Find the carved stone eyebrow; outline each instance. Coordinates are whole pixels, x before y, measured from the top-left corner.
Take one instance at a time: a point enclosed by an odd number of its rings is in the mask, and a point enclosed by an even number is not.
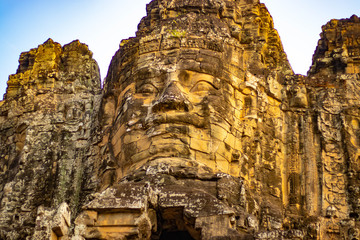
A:
[[[220,87],[220,79],[210,74],[204,73],[195,73],[194,77],[196,82],[194,83],[192,87],[194,87],[197,83],[202,82],[200,81],[206,82],[212,85],[215,89],[219,89]]]
[[[213,83],[207,80],[200,80],[198,81],[191,87],[190,92],[193,92],[194,90],[199,84],[204,83],[208,84],[210,86],[215,89],[218,89]]]

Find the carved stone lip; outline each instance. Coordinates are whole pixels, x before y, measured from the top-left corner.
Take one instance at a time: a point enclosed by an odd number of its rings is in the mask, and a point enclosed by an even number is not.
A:
[[[145,129],[148,129],[154,126],[162,124],[177,124],[192,125],[198,128],[205,128],[208,126],[208,122],[205,118],[201,116],[196,113],[180,112],[182,113],[174,112],[172,113],[168,113],[154,114],[150,115],[145,118]]]

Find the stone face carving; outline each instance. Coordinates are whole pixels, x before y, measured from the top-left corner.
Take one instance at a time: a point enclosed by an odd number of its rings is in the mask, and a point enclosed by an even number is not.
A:
[[[7,93],[5,95],[5,100],[0,103],[0,130],[1,134],[0,155],[0,239],[28,239],[32,236],[36,239],[49,239],[53,227],[58,229],[59,236],[68,234],[67,228],[71,225],[70,216],[66,216],[66,225],[61,217],[54,221],[54,227],[49,221],[56,216],[55,212],[63,202],[67,202],[68,206],[66,211],[76,213],[83,197],[82,186],[89,185],[86,180],[86,169],[90,169],[92,164],[89,160],[92,154],[89,150],[92,142],[95,121],[98,111],[101,94],[99,73],[97,64],[87,46],[76,41],[62,47],[57,43],[50,39],[37,48],[21,54],[19,67],[17,73],[9,77]],[[61,222],[56,226],[56,221]]]
[[[239,149],[235,148],[236,134],[241,134],[235,129],[231,130],[231,126],[240,126],[240,119],[234,117],[236,108],[240,113],[243,108],[242,99],[235,99],[235,91],[239,91],[230,84],[229,80],[221,78],[223,69],[216,69],[220,73],[215,75],[211,66],[212,61],[222,61],[221,56],[216,56],[217,52],[208,50],[202,54],[213,56],[196,61],[190,51],[177,49],[172,52],[179,56],[180,62],[168,64],[167,52],[159,52],[160,57],[149,60],[139,66],[135,66],[134,73],[121,89],[120,96],[126,96],[119,102],[117,125],[112,132],[112,145],[117,162],[124,171],[121,177],[127,174],[129,169],[135,169],[150,161],[161,158],[174,158],[194,160],[213,169],[220,169],[227,174],[233,153],[239,155]],[[196,67],[201,65],[208,66],[202,68],[201,72],[193,70],[192,66]],[[224,144],[225,138],[228,143],[228,151]],[[141,56],[139,61],[143,60],[147,56]],[[190,65],[184,65],[185,60]]]
[[[279,228],[278,217],[282,214],[275,209],[281,209],[281,184],[280,159],[282,155],[281,135],[258,138],[263,131],[274,132],[276,127],[282,125],[284,115],[276,108],[280,105],[281,94],[277,71],[281,68],[288,74],[293,74],[270,17],[263,4],[227,1],[215,2],[191,1],[186,4],[180,1],[152,1],[148,7],[148,15],[140,23],[136,38],[123,41],[111,64],[105,84],[101,118],[104,135],[100,148],[106,163],[100,169],[101,189],[127,189],[134,184],[147,185],[157,200],[152,202],[148,193],[140,192],[130,202],[138,206],[136,216],[142,216],[153,221],[149,226],[158,225],[147,238],[159,238],[184,231],[195,239],[209,239],[217,237],[233,236],[235,240],[241,236],[250,236],[251,231],[259,228],[260,218],[256,217],[258,205],[266,205],[266,201],[260,201],[249,194],[250,187],[257,194],[273,200],[265,207],[273,209],[262,216],[269,228]],[[100,238],[108,238],[115,232],[95,223],[91,225],[92,232]],[[97,211],[97,202],[106,200],[103,196],[86,206],[87,211],[95,211],[101,215],[106,209]],[[134,229],[129,235],[134,234],[140,238],[135,216]],[[126,236],[125,225],[117,224],[117,229]],[[262,90],[269,83],[264,79],[270,79],[271,93]],[[124,202],[129,196],[117,196],[114,201]],[[118,205],[116,211],[125,212],[128,206]],[[151,212],[157,212],[157,218],[149,217]],[[91,235],[85,231],[82,236],[89,239]],[[184,188],[184,183],[194,187]],[[247,29],[242,28],[244,24],[250,25]],[[269,176],[265,180],[263,171]],[[245,42],[239,38],[247,38]]]
[[[135,37],[122,41],[112,61],[101,93],[98,69],[87,46],[76,41],[62,47],[51,40],[21,55],[17,73],[9,77],[7,93],[0,106],[0,239],[6,239],[317,239],[359,239],[359,121],[359,46],[360,20],[354,15],[350,19],[332,20],[325,25],[308,76],[295,75],[291,69],[270,15],[265,6],[257,1],[152,0],[147,6],[147,16],[142,19]]]
[[[234,3],[230,1],[223,2],[231,5],[232,11],[254,11],[259,17],[252,34],[248,33],[248,37],[264,39],[266,44],[260,40],[246,44],[247,50],[237,38],[232,37],[231,32],[235,25],[240,30],[242,22],[251,22],[250,17],[244,13],[244,17],[230,15],[219,20],[217,16],[225,11],[220,3],[193,2],[184,8],[180,3],[155,1],[150,4],[153,9],[140,25],[137,38],[125,42],[115,57],[120,60],[113,61],[106,81],[103,118],[106,123],[112,124],[111,128],[103,127],[111,133],[105,138],[110,138],[112,157],[119,169],[116,174],[118,179],[128,174],[129,171],[139,168],[146,162],[161,158],[177,158],[192,160],[204,164],[212,169],[240,177],[240,158],[246,158],[241,139],[242,135],[253,138],[257,115],[269,107],[267,100],[274,101],[273,97],[264,93],[261,97],[266,99],[258,109],[258,87],[264,84],[255,75],[267,68],[267,64],[252,59],[262,58],[266,61],[271,61],[266,54],[267,48],[279,42],[276,32],[272,27],[272,21],[262,4]],[[280,44],[271,48],[280,56],[270,68],[275,75],[280,65],[292,73]],[[197,9],[205,8],[206,14],[197,14]],[[164,24],[164,29],[159,33],[158,24]],[[256,53],[255,48],[263,49],[264,53]],[[266,26],[259,34],[260,23]],[[153,25],[148,25],[147,21],[154,21]],[[278,92],[274,92],[277,98],[281,98]],[[188,9],[191,4],[195,9]],[[209,26],[213,22],[213,29]],[[159,12],[160,16],[154,13]]]

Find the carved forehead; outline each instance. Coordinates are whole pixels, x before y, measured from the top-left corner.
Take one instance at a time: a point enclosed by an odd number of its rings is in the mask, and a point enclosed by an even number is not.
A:
[[[237,88],[244,79],[243,62],[242,58],[243,54],[242,49],[235,46],[228,42],[220,44],[215,42],[211,44],[202,39],[193,40],[195,39],[180,40],[182,45],[173,45],[159,44],[158,39],[149,37],[140,40],[138,44],[132,45],[138,49],[137,56],[133,61],[121,64],[121,68],[130,70],[128,73],[120,72],[120,83],[122,90],[131,83],[144,81],[157,82],[165,81],[168,74],[176,71],[178,72],[183,70],[206,74],[213,76],[222,80]],[[131,51],[125,47],[124,52]]]
[[[186,70],[208,74],[221,78],[226,78],[229,73],[237,74],[238,71],[234,71],[228,67],[232,65],[236,67],[237,63],[233,63],[227,58],[227,54],[225,53],[210,50],[198,49],[181,49],[179,48],[170,50],[153,52],[152,53],[140,54],[137,60],[133,66],[132,74],[138,79],[143,79],[160,76],[164,74],[180,70]]]

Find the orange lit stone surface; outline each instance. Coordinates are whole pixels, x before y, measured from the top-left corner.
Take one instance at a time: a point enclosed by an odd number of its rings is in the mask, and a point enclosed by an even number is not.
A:
[[[135,37],[122,41],[112,60],[102,89],[97,65],[88,47],[77,40],[63,47],[50,39],[37,48],[21,54],[17,73],[9,77],[7,93],[0,105],[0,239],[70,239],[74,240],[97,239],[259,239],[352,239],[359,239],[360,189],[359,147],[360,107],[359,62],[360,19],[355,15],[348,19],[331,20],[324,27],[307,77],[293,73],[268,10],[257,0],[181,1],[153,0],[147,6],[147,15],[141,20]]]

